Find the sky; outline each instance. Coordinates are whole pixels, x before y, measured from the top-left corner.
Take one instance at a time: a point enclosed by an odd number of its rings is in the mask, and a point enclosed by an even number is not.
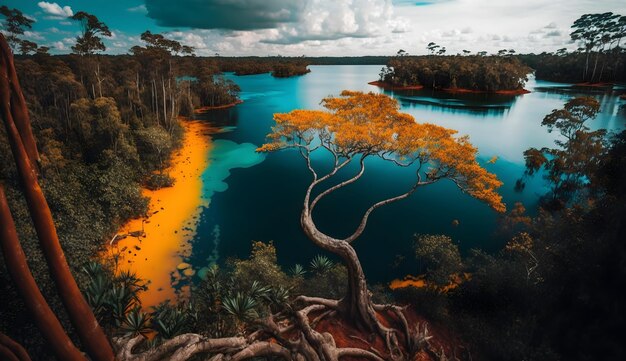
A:
[[[95,15],[112,29],[112,38],[105,39],[106,53],[116,54],[125,53],[134,45],[142,45],[139,35],[146,30],[157,32],[195,48],[197,55],[256,56],[338,56],[393,55],[401,48],[412,55],[426,54],[429,41],[446,48],[448,55],[464,51],[494,53],[501,49],[513,49],[518,53],[553,52],[561,48],[576,49],[577,45],[570,40],[571,25],[581,14],[607,12],[626,14],[626,1],[620,0],[334,0],[74,0],[48,1],[26,0],[3,0],[0,4],[19,9],[35,21],[32,29],[24,34],[24,38],[49,47],[54,54],[69,53],[79,32],[79,25],[67,17],[81,10]]]

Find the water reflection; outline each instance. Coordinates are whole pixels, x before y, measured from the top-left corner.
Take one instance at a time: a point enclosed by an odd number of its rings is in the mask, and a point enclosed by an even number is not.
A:
[[[199,268],[231,256],[246,257],[249,253],[251,240],[274,241],[280,262],[289,267],[295,263],[307,264],[314,255],[322,252],[309,242],[300,229],[299,219],[304,191],[311,177],[297,152],[284,151],[269,155],[262,163],[246,168],[229,170],[228,190],[212,194],[210,206],[202,212],[190,262]],[[403,111],[410,113],[419,122],[429,122],[458,130],[460,135],[469,135],[472,143],[479,149],[479,161],[505,183],[500,192],[509,206],[520,200],[531,210],[539,197],[546,190],[540,177],[530,180],[524,193],[516,193],[513,188],[524,169],[523,151],[530,147],[553,146],[557,133],[549,133],[540,124],[544,116],[578,94],[590,94],[581,89],[562,90],[563,85],[530,79],[526,87],[531,93],[515,97],[480,94],[452,94],[428,91],[383,91],[399,100]],[[491,250],[499,249],[503,241],[495,232],[498,216],[485,205],[462,193],[450,182],[444,181],[421,190],[409,199],[376,211],[362,237],[355,243],[368,277],[376,281],[388,281],[397,276],[413,273],[412,241],[414,233],[436,233],[450,235],[465,250],[475,247]],[[267,74],[241,77],[227,76],[241,87],[244,103],[232,109],[212,115],[208,120],[232,130],[215,135],[216,139],[227,140],[239,145],[246,143],[261,144],[274,123],[272,114],[297,109],[320,109],[320,99],[330,95],[337,95],[344,89],[379,92],[384,90],[366,83],[378,78],[379,66],[313,66],[311,73],[298,78],[276,79]],[[373,162],[363,179],[320,203],[315,216],[322,229],[340,235],[351,231],[365,209],[374,201],[405,191],[415,174],[381,162]],[[602,101],[602,109],[597,119],[590,123],[591,128],[623,129],[626,119],[620,107],[624,102],[612,93],[591,93]],[[499,157],[495,164],[485,163],[494,156]],[[397,254],[404,255],[405,262],[398,262]],[[355,167],[348,167],[345,174],[356,171]],[[453,220],[460,221],[457,227],[450,226]]]

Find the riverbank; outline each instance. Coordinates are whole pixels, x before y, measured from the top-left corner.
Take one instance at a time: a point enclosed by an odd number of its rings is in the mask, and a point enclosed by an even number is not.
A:
[[[140,294],[140,299],[144,308],[156,305],[166,300],[175,299],[178,294],[187,292],[185,285],[194,272],[184,261],[191,251],[190,242],[195,234],[199,214],[203,206],[201,175],[208,165],[208,152],[213,148],[209,135],[214,130],[208,125],[200,121],[180,120],[184,131],[184,137],[181,148],[174,153],[171,160],[171,165],[166,171],[175,181],[173,186],[152,191],[147,189],[142,190],[144,196],[150,198],[147,218],[131,220],[119,229],[118,235],[128,235],[113,242],[107,251],[107,257],[119,254],[119,270],[132,270],[140,278],[150,282],[147,291]]]
[[[241,100],[234,101],[236,102],[218,106],[205,106],[194,109],[194,113],[197,114],[204,113],[212,110],[227,109],[235,106],[244,102]]]
[[[467,93],[472,94],[488,94],[511,95],[520,95],[530,93],[530,91],[525,89],[506,90],[490,91],[476,90],[461,88],[437,88],[436,91],[440,91],[455,94]],[[372,81],[367,84],[373,85],[387,90],[421,90],[426,88],[422,85],[398,86],[390,84],[380,81]]]
[[[405,86],[398,86],[390,84],[380,81],[371,81],[373,82],[368,82],[369,85],[373,85],[387,90],[420,90],[424,88],[425,87],[421,85]]]
[[[606,82],[594,82],[596,83],[588,82],[583,82],[579,83],[576,83],[572,86],[578,87],[597,88],[612,88],[614,85],[614,83]]]

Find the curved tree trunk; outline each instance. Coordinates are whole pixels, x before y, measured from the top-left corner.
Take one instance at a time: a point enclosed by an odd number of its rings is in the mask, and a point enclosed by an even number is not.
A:
[[[14,64],[5,60],[11,57],[3,52],[0,56],[0,107],[7,135],[12,151],[31,217],[33,221],[40,245],[63,303],[82,343],[90,357],[97,361],[108,361],[114,358],[112,349],[103,331],[99,325],[90,307],[82,295],[70,270],[61,247],[48,204],[38,182],[35,168],[22,141],[22,136],[15,125],[12,103],[12,91],[9,74],[14,71],[9,70]],[[0,38],[1,43],[5,38]]]
[[[3,347],[5,351],[9,356],[7,357],[13,357],[20,361],[32,361],[26,350],[20,344],[16,342],[6,335],[0,332],[0,347]],[[2,355],[2,352],[0,352],[0,355]]]
[[[29,312],[38,328],[57,359],[62,360],[85,360],[80,351],[75,347],[41,293],[34,279],[27,263],[25,255],[19,242],[13,219],[8,205],[3,186],[0,185],[0,227],[0,244],[7,268],[18,292],[22,298]],[[31,360],[24,357],[25,351],[20,351],[19,348],[9,347],[13,344],[4,341],[5,336],[0,334],[0,343],[8,347],[15,353],[23,353],[18,360]]]
[[[346,296],[339,303],[339,307],[341,312],[360,329],[369,332],[383,333],[377,318],[370,297],[364,273],[355,250],[348,242],[333,238],[319,231],[316,227],[307,209],[302,211],[301,220],[301,224],[304,231],[307,236],[313,243],[322,248],[339,256],[344,261],[348,271],[348,283]]]
[[[12,56],[11,51],[3,35],[0,33],[0,55],[3,59],[2,64],[3,69],[2,76],[6,75],[10,88],[10,106],[13,116],[15,124],[18,130],[23,144],[30,159],[34,162],[33,166],[38,166],[40,161],[39,155],[31,127],[29,113],[26,104],[15,69]]]

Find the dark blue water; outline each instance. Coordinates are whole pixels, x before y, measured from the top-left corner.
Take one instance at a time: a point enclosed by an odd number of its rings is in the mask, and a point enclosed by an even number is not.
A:
[[[232,257],[248,257],[252,240],[273,241],[278,251],[279,262],[287,268],[296,263],[307,264],[314,255],[321,253],[302,233],[298,222],[303,196],[311,177],[300,155],[293,151],[282,151],[266,155],[254,153],[255,147],[262,144],[273,123],[273,113],[299,109],[316,109],[323,97],[336,94],[345,89],[381,92],[379,88],[366,84],[377,79],[380,66],[311,66],[312,72],[302,77],[279,79],[268,75],[228,76],[240,86],[243,103],[234,108],[204,115],[205,120],[222,127],[224,132],[214,135],[215,145],[208,168],[203,176],[205,184],[204,194],[211,204],[202,212],[190,262],[197,268]],[[514,183],[523,173],[523,151],[530,147],[551,146],[558,135],[549,133],[539,124],[545,115],[583,91],[566,85],[531,80],[525,87],[533,92],[521,96],[455,95],[428,91],[386,92],[400,101],[403,111],[410,113],[420,122],[430,122],[458,130],[460,135],[468,134],[473,144],[479,148],[479,161],[505,183],[500,192],[509,207],[519,200],[532,210],[545,189],[541,178],[531,179],[523,193],[514,192]],[[355,243],[367,276],[374,281],[384,281],[417,271],[412,250],[414,233],[447,234],[460,244],[462,251],[477,247],[491,252],[502,247],[504,239],[496,234],[498,215],[484,204],[459,191],[451,182],[445,180],[418,190],[411,198],[376,210],[370,218],[366,231]],[[372,158],[367,164],[366,174],[360,181],[333,194],[319,204],[314,215],[320,229],[337,238],[352,234],[363,213],[373,202],[405,192],[414,180],[414,172]],[[602,101],[602,110],[598,118],[589,124],[594,128],[622,129],[626,123],[624,104],[615,93],[592,93]],[[313,160],[322,169],[328,165],[328,156],[319,154]],[[356,164],[343,170],[340,176],[347,177],[357,171]],[[493,157],[499,157],[493,165],[486,162]],[[458,226],[451,225],[454,220],[460,221]]]

